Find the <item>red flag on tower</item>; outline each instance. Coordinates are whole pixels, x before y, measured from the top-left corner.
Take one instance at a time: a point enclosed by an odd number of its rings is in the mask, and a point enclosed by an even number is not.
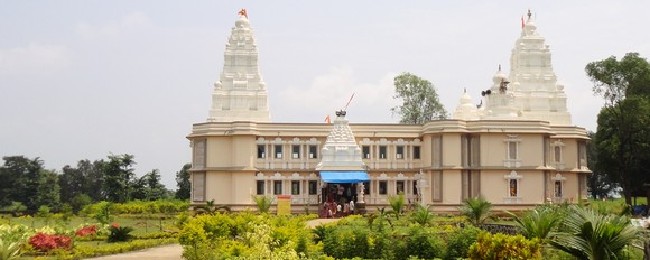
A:
[[[523,16],[521,16],[521,28],[524,29],[525,28],[525,24]]]
[[[325,119],[325,122],[329,124],[330,123],[331,123],[330,115],[328,114]]]

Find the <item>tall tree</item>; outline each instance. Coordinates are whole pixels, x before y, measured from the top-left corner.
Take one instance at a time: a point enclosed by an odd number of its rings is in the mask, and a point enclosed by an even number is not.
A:
[[[593,84],[593,91],[604,98],[605,104],[598,116],[598,127],[596,135],[593,141],[597,150],[597,167],[607,173],[611,179],[621,184],[626,203],[631,204],[631,196],[643,189],[643,184],[647,181],[644,164],[650,159],[648,155],[648,147],[650,147],[650,137],[648,133],[647,126],[650,121],[650,77],[650,65],[645,58],[640,57],[638,53],[628,53],[619,61],[613,56],[601,61],[589,63],[585,69]]]
[[[615,188],[619,187],[619,184],[613,181],[610,177],[605,170],[599,168],[597,157],[598,151],[593,141],[595,139],[596,133],[589,131],[587,134],[592,141],[587,143],[587,164],[593,172],[588,177],[588,184],[590,191],[592,197],[596,199],[604,198],[610,194]]]
[[[0,202],[4,205],[8,205],[12,202],[19,202],[26,206],[29,213],[35,213],[38,208],[36,197],[38,190],[43,162],[39,158],[31,159],[21,156],[8,156],[3,158],[4,164],[0,169],[0,189]]]
[[[57,212],[60,208],[60,187],[58,182],[59,178],[58,174],[54,170],[50,170],[42,169],[39,174],[39,179],[37,188],[37,192],[35,195],[35,201],[34,203],[38,206],[42,206],[44,205]]]
[[[176,173],[177,190],[176,191],[176,198],[180,199],[187,200],[190,198],[190,179],[189,181],[190,176],[189,169],[190,169],[192,165],[188,163],[183,166],[181,170]]]
[[[432,83],[413,74],[404,72],[394,78],[395,93],[393,98],[401,100],[401,104],[396,106],[391,109],[392,112],[401,115],[400,123],[421,124],[428,122],[435,119],[442,119],[446,118],[447,113],[443,106],[438,99],[438,95]]]
[[[113,202],[122,203],[130,200],[133,189],[132,183],[135,177],[133,167],[136,163],[133,159],[132,155],[125,154],[123,155],[112,155],[108,157],[109,160],[103,163],[102,169],[104,177],[103,188],[105,194],[106,200]]]
[[[152,171],[134,181],[134,188],[133,199],[147,200],[149,201],[161,199],[167,197],[168,192],[165,186],[160,183],[161,178],[158,169],[153,169]]]

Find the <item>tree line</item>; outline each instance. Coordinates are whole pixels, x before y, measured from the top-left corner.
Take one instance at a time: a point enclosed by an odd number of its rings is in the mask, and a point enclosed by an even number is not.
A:
[[[76,166],[65,165],[61,172],[43,168],[43,161],[39,158],[28,158],[24,156],[6,156],[2,158],[4,162],[0,168],[0,211],[23,211],[29,214],[33,214],[42,206],[46,206],[55,212],[67,210],[78,211],[88,204],[100,201],[106,201],[120,203],[136,200],[150,201],[162,199],[189,199],[190,190],[189,175],[190,164],[184,165],[176,174],[177,188],[175,192],[168,189],[162,184],[159,169],[154,169],[140,177],[135,176],[133,167],[136,163],[133,155],[125,154],[121,155],[111,155],[104,159],[92,161],[86,159],[78,161]]]

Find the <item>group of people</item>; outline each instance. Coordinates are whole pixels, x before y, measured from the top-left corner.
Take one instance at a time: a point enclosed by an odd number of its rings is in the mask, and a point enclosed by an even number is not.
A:
[[[327,202],[323,203],[322,211],[321,216],[325,216],[327,218],[332,218],[346,216],[352,214],[354,214],[354,201],[350,201],[349,203],[341,203]]]

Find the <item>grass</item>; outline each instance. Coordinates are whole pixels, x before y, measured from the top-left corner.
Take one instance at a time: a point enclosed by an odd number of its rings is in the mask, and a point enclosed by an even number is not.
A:
[[[68,230],[76,229],[78,227],[83,224],[97,224],[97,221],[90,217],[75,216],[70,218],[70,220],[66,222],[53,218],[48,220],[44,217],[15,217],[4,215],[0,219],[0,224],[20,224],[35,228],[39,228],[47,225],[52,226],[61,226]],[[123,226],[130,226],[134,228],[133,235],[141,235],[153,232],[157,232],[177,229],[174,223],[174,216],[168,216],[161,220],[160,218],[156,219],[136,218],[132,216],[114,216],[113,221]]]

